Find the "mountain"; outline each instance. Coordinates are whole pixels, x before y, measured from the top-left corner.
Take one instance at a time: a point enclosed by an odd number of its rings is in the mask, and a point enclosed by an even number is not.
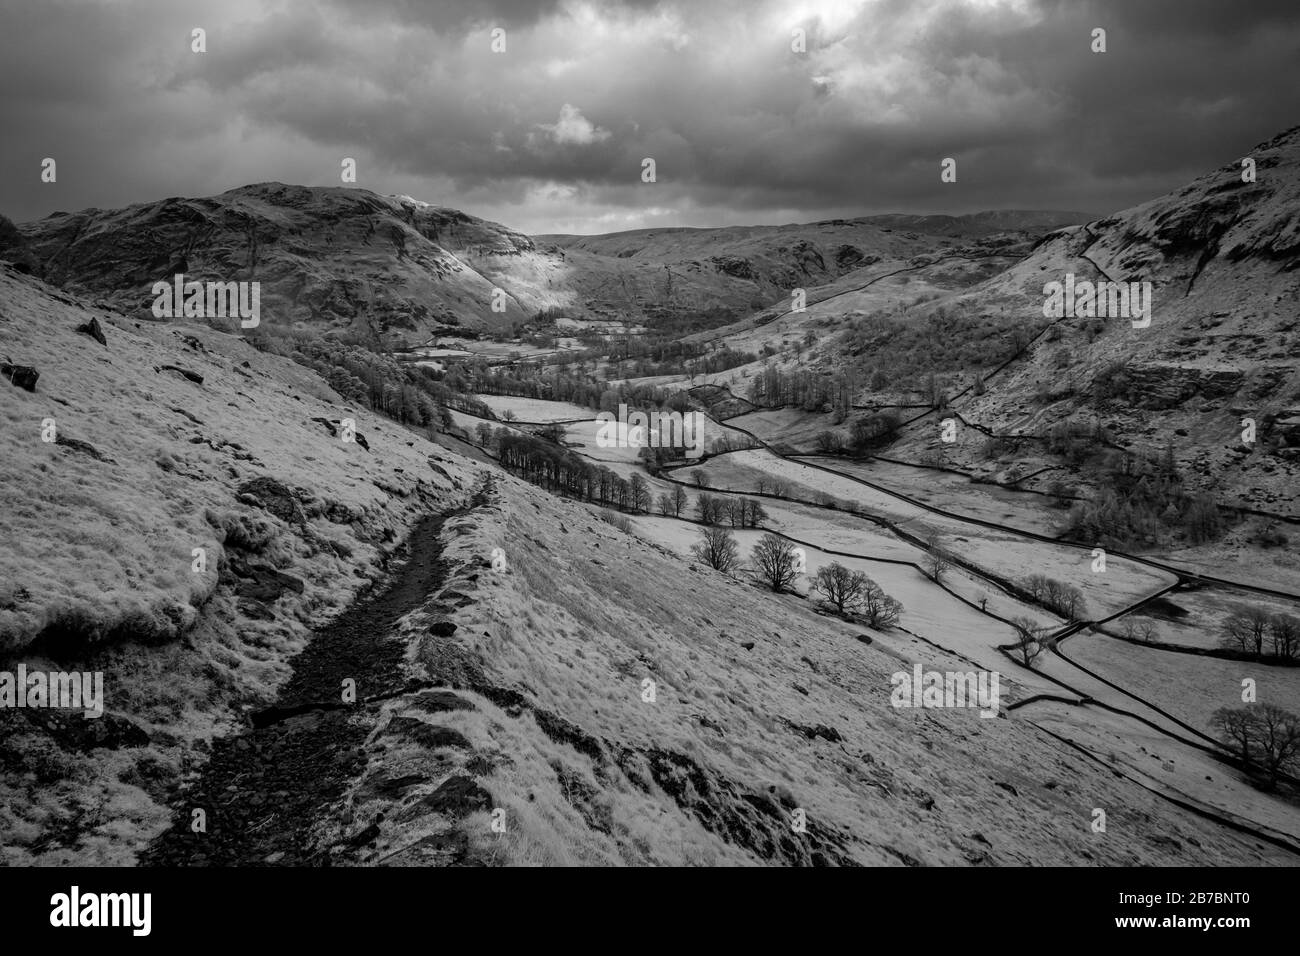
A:
[[[956,238],[991,235],[996,223],[953,227],[980,217],[924,217],[894,229],[870,220],[839,220],[803,225],[631,231],[596,237],[522,235],[498,224],[404,196],[384,196],[362,189],[261,183],[205,198],[174,198],[117,209],[59,213],[19,227],[33,271],[58,286],[103,300],[107,306],[144,320],[152,319],[153,284],[181,274],[194,281],[260,281],[261,307],[270,328],[350,333],[387,346],[422,344],[451,326],[470,334],[516,327],[544,311],[582,317],[645,317],[723,309],[742,314],[788,298],[791,289],[821,286],[877,262],[910,256]],[[1014,214],[1002,224],[1009,228],[1058,223],[1058,215]]]
[[[938,215],[890,214],[870,216],[864,221],[881,226],[930,234],[969,238],[986,236],[1004,232],[1023,232],[1040,234],[1093,219],[1089,214],[1077,212],[1037,210],[995,210],[957,216]]]
[[[1085,218],[1082,214],[1004,211],[961,216],[877,216],[788,225],[641,229],[601,235],[541,235],[536,239],[564,250],[579,268],[590,269],[593,261],[615,259],[662,266],[659,295],[669,297],[673,290],[668,278],[721,274],[746,282],[754,292],[746,312],[789,299],[791,289],[821,287],[881,263],[905,260],[924,253],[957,252],[967,240],[981,240],[1006,252],[1027,251],[1032,240],[1053,229]]]
[[[290,186],[263,182],[202,199],[173,198],[119,209],[58,213],[20,227],[45,279],[71,290],[104,298],[111,307],[144,319],[151,318],[152,284],[180,273],[199,281],[258,280],[262,285],[262,310],[276,326],[306,326],[321,332],[340,329],[400,341],[423,341],[441,325],[460,325],[472,330],[524,319],[564,298],[545,290],[559,270],[558,259],[539,253],[531,239],[493,223],[405,197],[380,196],[364,189]],[[501,313],[492,311],[494,287],[507,287]]]
[[[1226,503],[1273,513],[1300,514],[1300,159],[1299,126],[1245,152],[1255,163],[1256,182],[1245,182],[1240,157],[1169,194],[1111,216],[1050,233],[1028,256],[999,275],[925,305],[952,314],[972,313],[994,302],[1040,333],[1020,359],[986,380],[984,395],[967,395],[957,402],[963,416],[998,434],[1046,434],[1055,424],[1072,423],[1086,429],[1099,422],[1118,446],[1158,453],[1168,447],[1191,485]],[[1067,279],[1150,284],[1150,324],[1139,328],[1127,317],[1044,317],[1047,284]],[[978,465],[985,434],[967,434],[959,448],[942,450],[951,463]],[[914,451],[937,448],[933,431],[917,428],[908,440]],[[1255,424],[1256,442],[1242,442],[1248,418]]]

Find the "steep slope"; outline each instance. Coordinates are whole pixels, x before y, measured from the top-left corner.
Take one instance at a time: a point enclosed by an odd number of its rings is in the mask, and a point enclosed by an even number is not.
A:
[[[898,631],[868,633],[814,612],[808,602],[744,585],[595,519],[589,510],[503,476],[482,506],[453,523],[447,588],[407,622],[412,674],[455,689],[453,700],[407,698],[391,703],[391,720],[369,744],[370,774],[353,789],[354,829],[375,820],[362,861],[404,865],[446,861],[545,864],[639,864],[930,865],[1191,863],[1232,860],[1283,863],[1291,856],[1187,815],[1015,717],[983,720],[973,710],[897,710],[890,705],[890,675],[914,666],[961,669],[970,665]],[[449,779],[475,775],[481,791],[448,820],[449,787],[437,799],[384,793],[407,775],[428,772],[410,721],[426,721],[464,735],[467,745],[447,754]],[[1092,808],[1108,807],[1108,835],[1091,832]]]
[[[1168,445],[1191,485],[1230,504],[1296,516],[1300,460],[1300,270],[1300,131],[1297,127],[1246,152],[1256,163],[1257,182],[1243,182],[1241,164],[1234,160],[1176,192],[1094,222],[1053,232],[1028,256],[1003,273],[962,292],[926,303],[922,311],[945,310],[950,316],[976,314],[994,304],[1033,333],[1051,324],[1020,359],[987,380],[984,395],[966,394],[956,403],[965,419],[999,435],[1045,435],[1054,424],[1068,420],[1088,429],[1100,422],[1118,446],[1161,453]],[[1150,283],[1152,307],[1149,326],[1135,327],[1129,316],[1068,315],[1056,321],[1044,317],[1045,283],[1064,283],[1070,274],[1076,282]],[[939,444],[933,418],[918,424],[895,451],[907,455],[941,454],[946,462],[963,468],[980,465],[987,434],[966,428],[955,447]],[[962,369],[950,377],[955,389],[969,386],[979,369]],[[1257,442],[1242,442],[1245,418],[1255,421]],[[949,335],[962,335],[959,321]]]
[[[0,378],[5,414],[0,417],[0,541],[0,671],[102,671],[106,715],[89,721],[60,711],[0,709],[0,859],[124,861],[165,818],[166,797],[239,709],[266,698],[288,673],[286,662],[308,636],[381,575],[381,568],[418,517],[462,500],[474,479],[473,467],[393,423],[346,404],[312,372],[205,327],[141,322],[94,307],[0,266],[0,355],[40,373],[33,392]],[[335,422],[355,419],[357,441],[345,442]],[[94,320],[107,345],[77,329]]]
[[[1285,862],[1287,855],[1179,811],[1016,718],[985,720],[972,711],[894,710],[888,675],[913,665],[962,670],[968,665],[897,630],[868,635],[814,612],[804,600],[749,589],[601,522],[589,510],[456,455],[342,402],[305,370],[207,328],[135,322],[0,269],[0,346],[17,362],[42,372],[33,392],[1,380],[11,411],[1,423],[4,668],[102,670],[108,712],[96,722],[58,711],[0,711],[0,853],[6,863],[221,862],[227,841],[288,826],[334,863],[1014,863]],[[428,559],[427,532],[440,535],[436,572],[399,575],[406,588],[429,584],[372,621],[329,625],[414,528],[411,565]],[[383,694],[367,695],[371,640],[398,653]],[[304,752],[324,754],[335,777],[324,799],[304,767]],[[211,771],[276,781],[275,790],[212,786]],[[340,710],[338,675],[358,675],[361,693],[353,708]],[[354,416],[363,444],[332,435],[328,422]],[[314,703],[297,710],[265,710],[273,694]],[[1108,807],[1110,836],[1091,832],[1092,807]],[[309,794],[320,818],[284,820]],[[96,318],[108,346],[76,329]],[[296,659],[311,628],[325,644]],[[64,443],[40,440],[48,417]],[[205,810],[207,831],[193,831],[194,810]],[[193,548],[206,549],[207,568],[196,568]],[[445,514],[440,532],[418,519]],[[253,862],[287,861],[279,850]]]
[[[46,279],[70,290],[103,295],[114,307],[139,318],[150,318],[151,284],[180,272],[197,281],[260,280],[264,321],[274,325],[308,324],[323,331],[338,328],[397,341],[424,341],[439,324],[459,324],[475,329],[524,319],[558,299],[539,290],[558,269],[559,259],[538,253],[531,239],[492,223],[405,197],[379,196],[365,189],[306,187],[263,182],[202,199],[174,198],[120,209],[59,213],[20,227]],[[504,312],[492,312],[493,288],[505,287]],[[524,278],[506,283],[515,272]]]

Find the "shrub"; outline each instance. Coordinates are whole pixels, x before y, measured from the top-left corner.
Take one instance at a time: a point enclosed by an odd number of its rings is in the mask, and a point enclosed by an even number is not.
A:
[[[599,513],[599,518],[606,523],[625,533],[631,533],[632,529],[632,524],[630,519],[625,515],[603,509]]]

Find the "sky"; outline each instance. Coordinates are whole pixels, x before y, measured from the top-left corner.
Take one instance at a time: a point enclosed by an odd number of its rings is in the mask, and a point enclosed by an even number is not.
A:
[[[1076,210],[1099,216],[1150,199],[1247,154],[1251,147],[1300,122],[1300,3],[1295,0],[818,0],[599,0],[315,0],[309,3],[268,0],[0,0],[0,211],[18,222],[93,206],[107,208],[177,196],[206,196],[258,181],[340,186],[343,159],[356,160],[356,185],[464,210],[526,233],[599,233],[650,227],[786,223],[881,213],[960,213],[1007,208]],[[45,158],[56,160],[54,183],[40,180]],[[955,182],[940,179],[946,158],[956,160]],[[195,28],[205,30],[205,52],[193,50]],[[642,181],[646,158],[655,162],[655,182]],[[1096,29],[1105,30],[1105,52],[1093,52]]]

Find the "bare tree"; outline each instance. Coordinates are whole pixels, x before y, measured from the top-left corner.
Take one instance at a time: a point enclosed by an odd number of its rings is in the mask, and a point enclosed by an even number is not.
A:
[[[719,523],[722,516],[720,512],[720,501],[712,495],[702,492],[696,499],[696,509],[699,520],[704,523],[710,525]]]
[[[941,583],[943,577],[950,568],[952,564],[951,558],[938,537],[932,535],[927,540],[926,544],[927,550],[925,560],[926,573],[937,583]]]
[[[1032,574],[1025,579],[1025,587],[1036,602],[1070,620],[1080,620],[1087,607],[1081,591],[1075,587],[1042,574]]]
[[[1300,753],[1300,717],[1272,704],[1260,703],[1248,707],[1253,710],[1257,728],[1256,733],[1260,749],[1260,763],[1269,776],[1270,785],[1276,787],[1280,776],[1295,763]]]
[[[838,433],[831,430],[824,430],[817,435],[817,445],[818,451],[824,454],[839,454],[843,448],[843,437]]]
[[[837,561],[829,565],[820,567],[814,578],[813,585],[837,611],[841,616],[861,603],[863,592],[868,582],[866,575],[861,572],[852,571]]]
[[[1126,617],[1120,628],[1121,636],[1128,640],[1143,643],[1153,643],[1158,635],[1157,627],[1153,621],[1146,619],[1138,619],[1131,617]]]
[[[1022,664],[1027,667],[1031,666],[1034,660],[1045,650],[1047,645],[1042,636],[1043,630],[1033,619],[1024,616],[1013,618],[1010,622],[1017,632],[1017,641],[1013,648],[1014,652],[1020,655]]]
[[[717,570],[730,574],[736,570],[740,560],[739,549],[731,530],[722,527],[708,526],[701,529],[701,540],[693,547],[692,552],[697,559]]]
[[[695,468],[690,473],[697,487],[702,488],[708,487],[707,476],[703,469]]]
[[[673,510],[674,516],[681,517],[682,511],[686,508],[688,501],[688,495],[684,488],[680,485],[675,485],[672,492]]]
[[[883,589],[874,581],[868,578],[862,591],[862,614],[869,626],[878,629],[895,626],[899,623],[903,607],[900,602],[885,593]]]
[[[1258,607],[1238,606],[1233,613],[1225,620],[1221,640],[1221,646],[1257,657],[1263,656],[1263,650],[1269,623],[1269,615]]]
[[[1220,708],[1211,716],[1211,724],[1220,731],[1232,750],[1247,764],[1253,764],[1253,755],[1251,750],[1254,734],[1254,723],[1247,708]]]
[[[666,492],[660,494],[657,499],[657,506],[660,513],[665,516],[672,516],[674,513],[674,505],[672,497]]]
[[[764,535],[751,551],[751,560],[755,570],[761,578],[774,592],[781,593],[789,589],[796,577],[794,547],[784,539],[770,533]]]
[[[1273,655],[1284,660],[1291,660],[1300,656],[1300,620],[1293,616],[1278,613],[1269,619],[1269,635]]]
[[[629,497],[633,512],[638,513],[649,511],[651,504],[651,492],[645,479],[639,474],[633,474],[630,480],[630,493]]]
[[[1269,787],[1276,787],[1282,775],[1290,770],[1300,758],[1300,717],[1272,704],[1255,703],[1239,708],[1224,708],[1213,713],[1212,722],[1224,735],[1231,747],[1248,766],[1262,770],[1267,774]]]

